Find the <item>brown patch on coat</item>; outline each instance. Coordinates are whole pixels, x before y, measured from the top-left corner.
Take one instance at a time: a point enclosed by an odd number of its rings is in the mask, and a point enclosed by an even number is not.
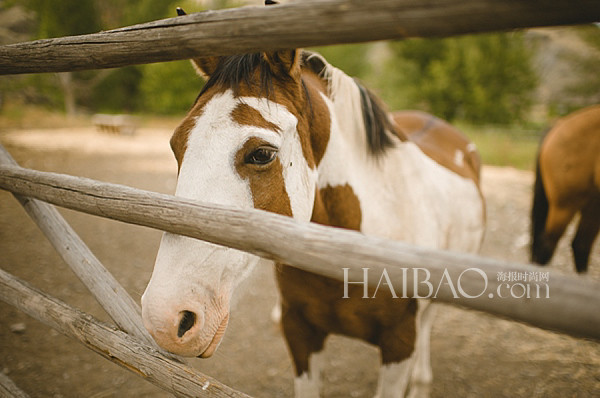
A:
[[[362,285],[349,284],[348,289],[348,298],[344,298],[344,284],[340,281],[308,272],[292,267],[278,264],[276,271],[277,282],[282,296],[282,325],[286,339],[294,360],[296,375],[299,376],[308,370],[310,354],[322,351],[324,340],[330,334],[338,334],[360,339],[379,347],[383,364],[397,363],[410,357],[414,349],[416,338],[416,321],[417,303],[415,299],[394,298],[386,286],[381,286],[375,297],[375,289],[368,288],[368,298],[363,298],[364,291]],[[370,275],[371,278],[377,278],[381,275]],[[340,264],[340,275],[344,265]]]
[[[362,285],[348,284],[348,298],[344,300],[344,285],[340,281],[279,264],[276,273],[279,288],[282,294],[282,324],[288,344],[293,357],[297,376],[308,370],[310,354],[322,350],[324,341],[327,335],[333,333],[340,334],[360,339],[380,347],[383,364],[397,363],[409,357],[413,353],[416,337],[416,323],[417,301],[412,299],[395,299],[387,286],[381,286],[375,297],[375,288],[368,288],[369,298],[363,298],[364,291]],[[360,231],[362,217],[359,200],[350,185],[346,184],[317,189],[311,222]]]
[[[360,201],[349,184],[344,185],[330,186],[318,190],[315,202],[319,201],[320,203],[314,205],[318,212],[313,211],[313,215],[325,222],[320,222],[327,225],[354,230],[360,230],[362,215],[360,207]],[[325,219],[322,215],[323,211],[327,215]],[[312,221],[318,222],[314,218]]]
[[[474,148],[472,143],[465,135],[448,123],[425,112],[413,111],[398,111],[391,115],[394,122],[397,127],[429,157],[442,166],[463,177],[472,179],[479,188],[481,161],[480,156]],[[456,163],[457,152],[461,158],[462,164]]]
[[[311,112],[307,133],[310,139],[310,146],[315,165],[319,165],[325,153],[330,137],[331,123],[331,119],[327,105],[321,95],[327,92],[327,86],[325,81],[311,71],[308,71],[303,74],[303,79],[306,89]]]
[[[246,141],[242,147],[235,156],[235,167],[238,174],[244,179],[248,181],[253,199],[254,206],[255,208],[283,215],[292,216],[292,211],[289,196],[286,190],[285,183],[283,177],[283,167],[278,157],[267,165],[260,165],[246,164],[245,159],[247,155],[262,146],[269,145],[269,143],[257,137],[252,137]]]
[[[234,109],[231,113],[231,118],[237,123],[241,125],[245,125],[254,126],[274,131],[280,134],[281,130],[277,125],[266,120],[258,110],[244,103],[239,103]]]
[[[280,80],[276,77],[273,82],[274,90],[270,94],[269,99],[283,106],[296,117],[298,122],[297,129],[304,157],[312,170],[319,164],[324,155],[329,140],[331,121],[328,108],[320,93],[325,93],[327,89],[326,83],[312,71],[303,69],[301,75],[294,79],[289,78]],[[259,119],[264,119],[257,110],[250,107],[242,107],[237,112],[237,117],[247,125],[266,126]],[[261,97],[259,84],[248,85],[243,81],[237,89],[237,95],[241,97]],[[260,81],[260,71],[256,69],[252,81],[256,82]],[[249,116],[258,113],[260,118]],[[283,73],[279,69],[277,73]]]
[[[178,164],[178,172],[181,168],[181,167],[187,147],[187,145],[191,131],[195,127],[196,117],[192,117],[191,118],[189,114],[175,130],[170,140],[170,145]],[[201,109],[198,115],[198,117],[201,113]]]

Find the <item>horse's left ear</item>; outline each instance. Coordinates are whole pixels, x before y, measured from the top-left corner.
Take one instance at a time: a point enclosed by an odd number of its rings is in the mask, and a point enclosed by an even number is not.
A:
[[[195,58],[191,60],[192,64],[196,70],[199,75],[208,80],[208,79],[214,72],[217,68],[222,57],[218,56],[206,56],[208,57]]]
[[[301,50],[295,49],[293,50],[281,50],[262,53],[265,59],[274,73],[284,75],[282,76],[288,75],[292,77],[296,77],[300,75],[301,59]]]

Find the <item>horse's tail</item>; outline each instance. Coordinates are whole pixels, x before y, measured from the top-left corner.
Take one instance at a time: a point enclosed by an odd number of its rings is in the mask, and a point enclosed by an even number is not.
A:
[[[531,212],[531,260],[534,262],[538,262],[538,254],[541,249],[540,245],[542,245],[541,239],[544,233],[547,218],[549,209],[549,204],[545,189],[542,181],[540,159],[541,148],[543,144],[543,137],[536,157],[536,163],[534,189],[533,202]]]

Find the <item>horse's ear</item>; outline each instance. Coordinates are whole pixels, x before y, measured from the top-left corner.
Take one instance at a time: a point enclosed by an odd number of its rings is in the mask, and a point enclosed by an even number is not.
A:
[[[295,49],[293,50],[281,50],[262,53],[265,59],[274,73],[296,77],[300,75],[301,61],[301,50]]]
[[[191,60],[192,64],[196,70],[199,75],[206,79],[207,79],[214,73],[217,68],[222,57],[218,56],[206,56],[208,57],[195,58]]]

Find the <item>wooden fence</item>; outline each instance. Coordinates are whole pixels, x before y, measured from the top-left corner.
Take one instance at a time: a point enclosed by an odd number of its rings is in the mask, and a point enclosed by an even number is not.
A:
[[[254,51],[415,37],[436,37],[530,27],[600,22],[600,3],[596,0],[541,0],[535,1],[501,0],[303,0],[282,5],[265,7],[251,7],[198,13],[94,34],[36,41],[0,47],[0,74],[53,72],[118,67],[127,65],[184,59],[209,55],[226,55]]]
[[[363,280],[365,267],[377,275],[387,272],[392,282],[405,287],[408,295],[427,295],[426,285],[416,283],[408,268],[426,268],[434,285],[445,277],[460,281],[465,292],[483,292],[476,298],[456,297],[450,289],[439,289],[437,299],[577,336],[600,340],[599,285],[578,277],[563,276],[550,271],[550,283],[543,287],[539,298],[491,298],[486,292],[497,292],[502,282],[496,276],[501,272],[540,272],[536,267],[499,261],[471,255],[424,249],[324,226],[296,222],[292,219],[256,210],[241,211],[81,178],[20,168],[0,145],[0,188],[11,191],[122,331],[114,329],[42,293],[4,272],[0,271],[0,298],[43,322],[76,339],[101,355],[178,396],[242,397],[246,396],[187,366],[179,359],[160,350],[142,326],[139,307],[87,248],[52,205],[37,200],[130,223],[152,227],[232,247],[338,279],[342,277],[340,265],[348,269],[348,279]],[[420,36],[438,36],[526,27],[594,22],[600,20],[600,3],[596,0],[547,0],[534,2],[503,0],[376,0],[372,1],[311,0],[266,8],[251,7],[201,13],[89,35],[43,40],[0,47],[0,74],[52,72],[102,68],[250,51]],[[0,393],[25,396],[7,377],[0,377]],[[280,245],[281,236],[286,236],[286,246]],[[377,284],[377,278],[368,280],[369,285]]]

